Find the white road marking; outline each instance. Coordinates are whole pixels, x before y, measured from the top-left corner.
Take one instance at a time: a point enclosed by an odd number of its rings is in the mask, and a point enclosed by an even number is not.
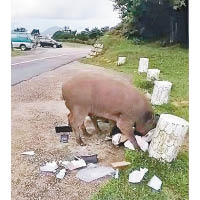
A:
[[[41,58],[30,60],[17,63],[14,63],[10,65],[12,66],[26,63],[34,62],[35,61],[48,59],[60,57],[68,55],[71,55],[79,53],[85,53],[85,51],[83,52],[76,52],[65,54],[58,55],[54,56]]]

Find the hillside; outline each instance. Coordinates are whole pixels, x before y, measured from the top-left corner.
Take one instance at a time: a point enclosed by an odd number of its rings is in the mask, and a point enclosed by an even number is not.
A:
[[[61,27],[56,26],[52,26],[54,27],[51,27],[47,29],[40,34],[44,35],[52,35],[57,31],[61,29]]]

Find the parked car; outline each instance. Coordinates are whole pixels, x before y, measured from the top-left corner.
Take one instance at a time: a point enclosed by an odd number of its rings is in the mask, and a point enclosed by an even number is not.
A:
[[[13,48],[19,48],[23,51],[28,50],[26,49],[31,49],[35,47],[35,42],[33,38],[30,33],[24,32],[11,32],[11,43]]]
[[[49,47],[58,48],[62,48],[62,43],[56,41],[52,39],[46,38],[41,38],[40,41],[40,46],[43,47]]]

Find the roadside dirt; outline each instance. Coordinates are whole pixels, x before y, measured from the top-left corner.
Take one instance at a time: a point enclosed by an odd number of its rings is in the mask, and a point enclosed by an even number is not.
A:
[[[68,112],[61,97],[61,89],[62,83],[79,71],[87,71],[88,73],[92,71],[106,72],[110,73],[117,78],[131,81],[132,77],[99,67],[74,62],[55,70],[43,74],[28,81],[23,82],[17,85],[12,87],[12,163],[11,167],[12,179],[12,200],[59,200],[85,200],[90,198],[98,189],[102,185],[109,179],[105,178],[89,183],[85,183],[75,178],[76,170],[67,174],[63,180],[57,180],[54,175],[45,175],[40,173],[39,167],[46,162],[72,159],[74,155],[84,153],[93,153],[98,154],[100,164],[109,166],[111,162],[124,160],[124,150],[122,147],[116,148],[108,141],[104,141],[105,135],[98,135],[94,134],[89,138],[83,138],[87,146],[83,147],[77,145],[73,134],[70,135],[69,144],[60,143],[60,139],[59,135],[55,133],[55,125],[68,124],[67,115]],[[30,156],[20,155],[22,152],[31,150],[35,151],[35,156]],[[90,126],[90,129],[93,133],[93,129]],[[105,126],[101,128],[107,129]]]

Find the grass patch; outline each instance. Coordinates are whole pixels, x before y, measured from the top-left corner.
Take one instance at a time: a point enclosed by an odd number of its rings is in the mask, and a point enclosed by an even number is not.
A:
[[[150,61],[149,68],[155,68],[160,69],[160,80],[167,80],[173,83],[172,89],[170,97],[170,103],[166,105],[159,106],[155,106],[155,110],[159,113],[163,112],[173,114],[181,117],[187,120],[189,119],[188,105],[186,106],[184,105],[176,106],[173,103],[179,104],[177,103],[184,101],[188,101],[189,97],[189,93],[188,62],[188,49],[181,48],[177,45],[166,47],[162,47],[157,43],[146,43],[139,45],[134,45],[133,42],[117,36],[108,35],[108,34],[99,39],[99,42],[103,43],[104,47],[103,54],[91,59],[83,59],[82,62],[101,66],[129,74],[133,75],[133,82],[136,87],[144,91],[152,92],[153,88],[153,84],[146,81],[146,74],[140,75],[137,73],[138,69],[139,57],[148,57]],[[127,56],[127,61],[123,66],[117,67],[117,56]]]
[[[23,55],[25,53],[23,51],[14,49],[15,50],[11,51],[11,57]]]
[[[188,152],[181,152],[179,155],[177,160],[171,163],[162,163],[155,159],[148,157],[147,153],[138,152],[134,151],[126,150],[126,160],[132,163],[129,169],[125,171],[120,171],[120,179],[113,179],[107,184],[102,187],[98,193],[93,196],[92,200],[134,200],[132,199],[141,200],[184,200],[188,199]],[[149,170],[145,175],[141,183],[137,184],[129,183],[128,178],[129,173],[136,169],[138,169],[141,167],[145,167],[149,169]],[[162,187],[160,192],[156,191],[147,186],[148,182],[154,175],[158,176],[163,182]]]
[[[104,44],[103,53],[95,58],[89,59],[83,59],[82,62],[95,65],[103,66],[107,68],[126,73],[133,76],[133,84],[142,91],[152,93],[153,87],[153,83],[146,81],[146,74],[138,74],[138,65],[140,57],[148,57],[150,61],[149,68],[155,68],[160,69],[160,80],[167,80],[173,83],[170,99],[169,103],[159,106],[153,106],[155,113],[168,113],[173,114],[188,120],[189,118],[189,107],[188,103],[189,95],[188,64],[188,49],[184,49],[177,45],[166,47],[162,47],[157,43],[147,43],[136,45],[131,41],[129,41],[120,37],[107,34],[100,38],[99,42]],[[93,200],[162,200],[184,200],[189,199],[188,194],[188,148],[186,144],[186,148],[183,147],[176,160],[171,163],[163,163],[153,158],[149,158],[147,153],[126,150],[126,160],[131,162],[131,165],[129,169],[124,171],[120,171],[120,179],[113,179],[102,187],[97,194],[93,195]],[[145,167],[149,169],[142,182],[138,184],[133,184],[128,182],[128,176],[131,171],[141,167]],[[158,176],[163,182],[162,188],[160,192],[154,191],[146,185],[153,175]],[[117,67],[117,60],[118,56],[127,56],[127,61],[123,66]]]
[[[82,43],[68,42],[61,42],[63,43],[63,47],[69,47],[80,48],[91,47],[91,45],[81,44]]]

